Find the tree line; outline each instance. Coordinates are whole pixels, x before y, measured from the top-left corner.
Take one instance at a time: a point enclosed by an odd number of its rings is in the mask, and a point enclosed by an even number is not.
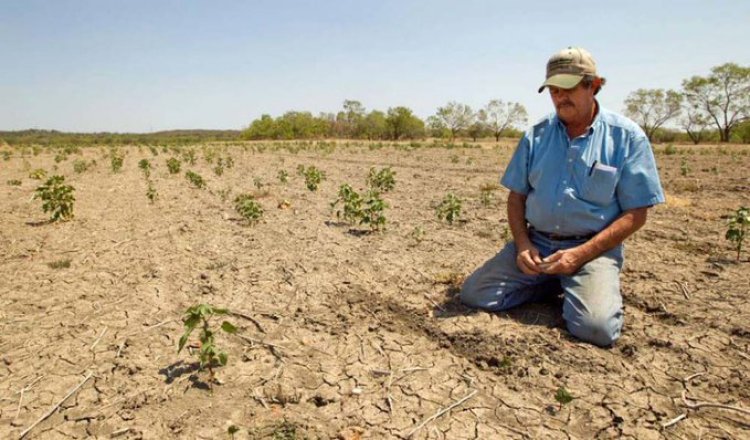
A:
[[[360,101],[344,100],[343,109],[336,113],[324,113],[314,116],[309,112],[291,111],[276,118],[266,114],[255,120],[242,133],[243,138],[252,140],[271,139],[345,138],[360,139],[387,139],[392,140],[428,137],[448,138],[469,137],[474,139],[493,137],[497,142],[501,136],[517,137],[529,118],[523,104],[495,99],[476,111],[466,104],[451,102],[437,109],[436,113],[423,121],[407,107],[392,107],[385,112],[373,110],[368,113]],[[683,81],[681,91],[658,89],[639,89],[629,94],[625,101],[624,113],[640,125],[652,142],[691,141],[697,143],[711,141],[750,143],[750,67],[743,67],[733,63],[727,63],[713,68],[708,76],[694,76]]]
[[[694,144],[717,137],[720,142],[734,142],[750,143],[750,67],[743,67],[731,62],[713,68],[708,76],[694,76],[683,81],[681,90],[649,89],[639,89],[629,94],[625,101],[625,114],[638,123],[643,129],[651,141],[659,141],[671,131],[663,128],[669,121],[681,129]]]
[[[437,110],[436,114],[422,121],[410,108],[403,106],[391,107],[385,112],[378,110],[367,111],[359,100],[345,100],[342,109],[336,113],[321,113],[316,117],[309,112],[299,111],[289,111],[276,118],[266,114],[253,121],[242,134],[243,138],[251,140],[274,139],[345,138],[375,140],[388,140],[411,139],[427,137],[441,137],[454,139],[460,136],[470,137],[475,140],[491,136],[498,140],[502,136],[515,136],[519,134],[517,124],[525,124],[527,120],[527,110],[519,103],[492,100],[484,108],[474,111],[470,106],[454,102],[450,102]]]

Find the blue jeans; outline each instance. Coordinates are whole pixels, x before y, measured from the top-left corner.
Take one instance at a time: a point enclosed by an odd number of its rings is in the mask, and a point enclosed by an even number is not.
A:
[[[461,301],[471,307],[492,311],[506,310],[530,301],[536,301],[547,295],[557,293],[545,288],[549,281],[559,280],[564,295],[563,316],[570,333],[579,339],[601,346],[610,346],[619,338],[623,322],[622,299],[619,286],[619,276],[623,261],[623,246],[619,245],[584,265],[574,275],[525,275],[516,265],[516,245],[512,241],[465,280],[460,295]],[[572,240],[560,241],[552,240],[532,231],[529,237],[543,258],[559,250],[577,246],[585,242]]]

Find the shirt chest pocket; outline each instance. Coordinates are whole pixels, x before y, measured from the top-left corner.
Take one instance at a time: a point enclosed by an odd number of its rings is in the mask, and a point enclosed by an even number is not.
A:
[[[583,182],[580,193],[581,198],[596,205],[603,206],[609,205],[613,200],[616,186],[618,179],[618,170],[614,167],[597,163],[594,163],[583,178]]]

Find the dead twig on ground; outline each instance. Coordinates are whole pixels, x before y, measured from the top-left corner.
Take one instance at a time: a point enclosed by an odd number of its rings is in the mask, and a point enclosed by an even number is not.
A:
[[[721,404],[712,402],[702,402],[692,403],[688,400],[696,400],[687,397],[684,390],[682,394],[682,399],[685,406],[690,409],[696,410],[702,408],[716,408],[735,411],[742,413],[746,415],[750,416],[750,409]]]
[[[690,299],[687,284],[687,282],[683,282],[675,281],[675,282],[680,288],[685,298],[689,300]]]
[[[251,321],[261,333],[266,333],[265,329],[262,326],[259,321],[252,317],[246,314],[239,312],[229,312],[230,315],[233,316],[245,319]]]
[[[412,438],[419,430],[432,421],[436,419],[455,408],[459,406],[471,398],[478,393],[478,390],[473,390],[473,391],[461,399],[455,402],[449,406],[445,408],[440,410],[433,415],[429,417],[424,420],[407,434],[405,438]]]
[[[707,372],[700,372],[688,376],[683,379],[683,382],[686,383],[690,382],[692,379],[708,374]]]
[[[93,351],[95,347],[106,333],[108,331],[108,327],[105,327],[94,342],[91,347],[92,352]]]
[[[662,429],[666,429],[676,424],[685,418],[687,414],[683,413],[678,416],[662,424]]]
[[[430,303],[441,311],[444,312],[445,310],[442,306],[437,303],[431,298],[426,294],[428,293],[423,292],[422,294]]]
[[[278,345],[260,340],[237,334],[237,336],[246,342],[250,343],[251,345],[256,344],[267,346],[271,352],[279,361],[284,362],[282,358],[282,353],[277,350],[286,350],[286,348]]]
[[[36,383],[44,377],[43,375],[38,377],[33,381],[29,384],[20,389],[16,394],[20,394],[17,410],[16,414],[13,420],[16,420],[20,414],[20,410],[21,408],[24,395],[25,392],[30,390]]]
[[[62,399],[30,426],[21,433],[19,437],[19,440],[23,439],[31,430],[54,413],[66,400],[74,394],[93,376],[93,372],[89,372],[86,376],[83,381],[78,384],[78,385],[68,392],[68,394]]]

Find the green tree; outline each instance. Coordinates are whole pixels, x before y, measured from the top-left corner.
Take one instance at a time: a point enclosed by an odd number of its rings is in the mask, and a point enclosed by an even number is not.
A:
[[[343,104],[343,111],[337,115],[337,120],[341,127],[343,136],[349,138],[357,138],[362,136],[364,127],[363,121],[364,121],[366,112],[364,106],[359,101],[353,100],[345,100]]]
[[[369,140],[386,138],[388,134],[388,126],[386,122],[386,115],[380,111],[374,110],[367,114],[367,115],[362,122],[362,136],[366,137]]]
[[[731,62],[711,68],[711,73],[708,77],[694,76],[683,81],[683,94],[690,104],[704,111],[717,128],[720,134],[720,142],[728,142],[731,137],[732,129],[738,124],[750,117],[750,67],[743,67]]]
[[[455,102],[449,102],[446,106],[438,108],[435,116],[450,130],[451,141],[462,131],[468,128],[475,121],[475,115],[470,106],[463,104],[453,101]]]
[[[484,113],[479,116],[485,119],[480,119],[495,138],[498,143],[503,132],[508,129],[513,128],[518,124],[526,124],[528,117],[527,111],[522,104],[514,102],[506,102],[498,99],[496,100],[491,100],[484,109]]]
[[[625,100],[625,114],[641,126],[650,141],[654,141],[654,135],[657,130],[668,121],[676,117],[680,114],[683,96],[677,92],[672,90],[654,89],[640,89],[631,92]]]
[[[273,139],[276,131],[276,125],[274,120],[269,114],[263,114],[260,119],[254,120],[248,128],[242,132],[242,137],[245,139],[255,140],[262,139]]]
[[[415,138],[421,136],[424,131],[424,123],[421,119],[414,115],[412,110],[406,107],[398,106],[399,107],[389,108],[386,117],[386,124],[390,136],[393,140],[397,140],[401,138]]]

